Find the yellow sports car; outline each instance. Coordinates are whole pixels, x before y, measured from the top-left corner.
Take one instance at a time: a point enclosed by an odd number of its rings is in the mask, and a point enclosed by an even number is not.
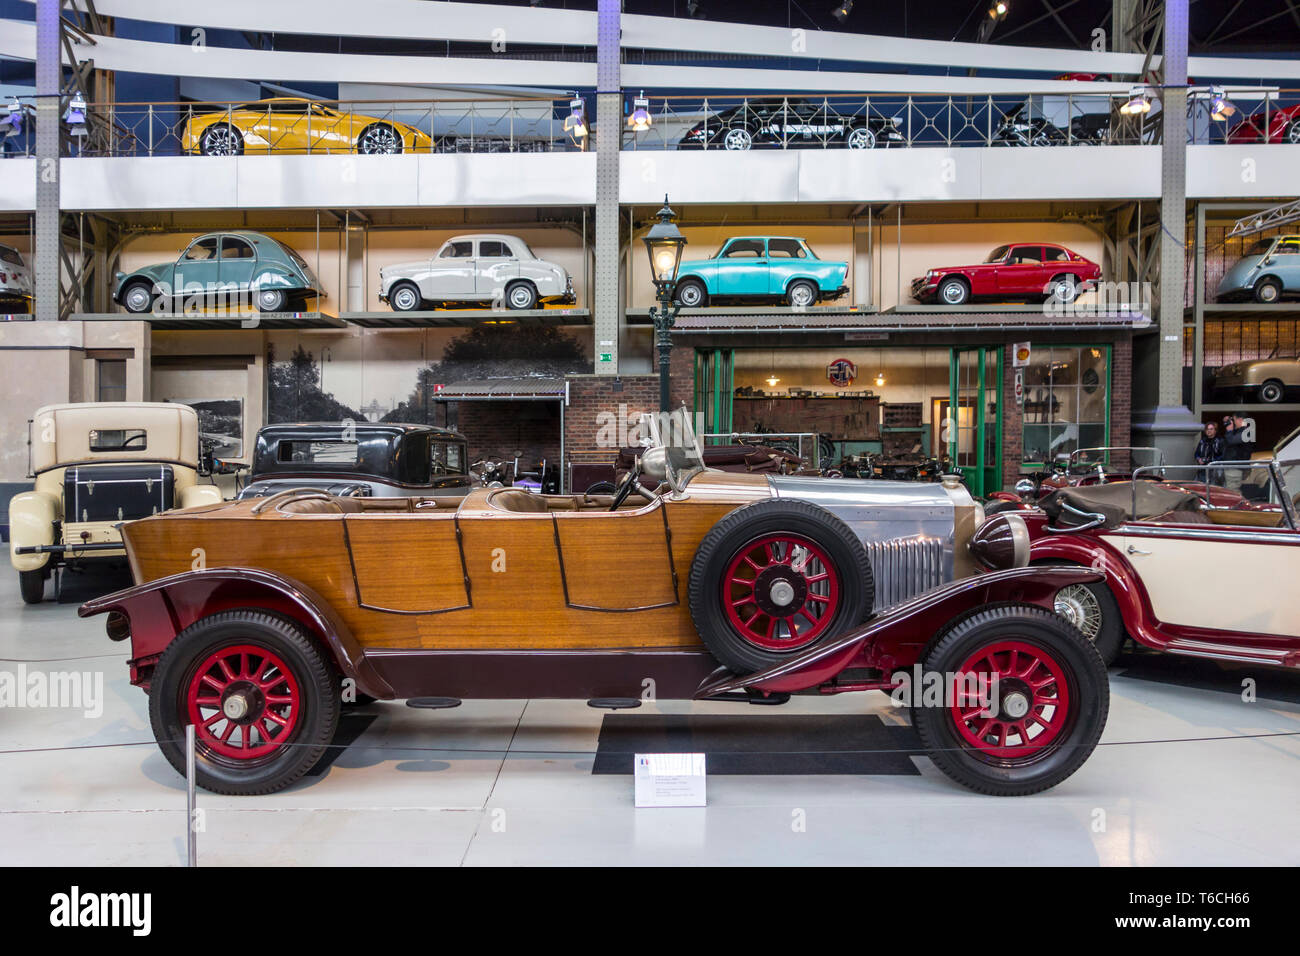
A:
[[[217,156],[230,156],[248,153],[333,153],[394,154],[417,151],[431,152],[432,138],[416,128],[389,118],[378,118],[354,112],[343,112],[304,98],[279,97],[207,112],[192,114],[185,124],[182,148],[189,153]]]

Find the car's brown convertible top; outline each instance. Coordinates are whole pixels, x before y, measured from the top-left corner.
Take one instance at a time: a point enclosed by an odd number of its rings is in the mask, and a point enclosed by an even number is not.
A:
[[[1194,493],[1168,487],[1154,481],[1118,481],[1101,484],[1062,488],[1043,499],[1040,506],[1053,522],[1063,525],[1082,524],[1086,519],[1076,512],[1104,515],[1106,528],[1113,528],[1128,520],[1140,520],[1172,512],[1200,512],[1202,499]]]

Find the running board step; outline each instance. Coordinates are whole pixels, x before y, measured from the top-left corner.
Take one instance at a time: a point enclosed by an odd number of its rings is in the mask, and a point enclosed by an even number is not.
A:
[[[612,697],[608,698],[592,698],[587,701],[587,706],[597,709],[618,710],[623,709],[635,709],[641,707],[641,700],[637,698],[623,698]]]
[[[461,706],[462,702],[460,699],[451,697],[416,697],[406,699],[406,705],[411,708],[422,709],[449,709]]]

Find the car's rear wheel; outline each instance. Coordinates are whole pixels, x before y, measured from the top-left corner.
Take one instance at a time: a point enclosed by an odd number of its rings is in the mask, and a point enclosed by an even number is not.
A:
[[[1300,118],[1290,123],[1286,131],[1286,141],[1291,144],[1300,144]]]
[[[152,284],[144,281],[137,281],[128,285],[121,295],[121,302],[128,312],[139,314],[151,311],[155,302],[156,294]]]
[[[818,506],[803,501],[765,500],[736,509],[719,521],[703,539],[692,563],[689,588],[690,610],[701,639],[718,660],[736,674],[748,674],[766,668],[861,623],[871,611],[874,598],[873,573],[863,545],[853,531],[839,519]]]
[[[1079,294],[1078,281],[1074,275],[1067,274],[1054,277],[1049,285],[1047,296],[1048,301],[1060,304],[1072,304]]]
[[[385,155],[400,154],[403,150],[403,140],[394,127],[387,124],[377,123],[365,128],[357,138],[357,152],[363,154],[376,154]]]
[[[195,725],[197,784],[215,793],[246,795],[272,793],[293,784],[318,762],[331,742],[339,720],[341,685],[339,676],[316,642],[295,623],[258,610],[224,611],[199,620],[177,635],[161,656],[150,684],[150,718],[155,737],[165,757],[178,772],[185,773],[185,726]]]
[[[1000,605],[969,615],[933,638],[921,657],[922,679],[928,687],[933,673],[944,690],[942,702],[913,703],[912,720],[931,760],[948,776],[974,791],[999,796],[1025,795],[1051,788],[1069,777],[1089,758],[1104,728],[1109,708],[1109,687],[1105,666],[1095,646],[1067,621],[1042,608],[1024,605]]]
[[[676,301],[684,308],[700,308],[707,305],[708,298],[707,291],[703,283],[695,279],[685,279],[678,283],[675,294]]]
[[[1281,381],[1275,379],[1271,379],[1263,383],[1260,387],[1258,395],[1261,402],[1268,404],[1275,404],[1281,402],[1285,395],[1285,387]]]
[[[937,291],[938,298],[941,303],[947,305],[959,305],[964,304],[968,301],[970,293],[970,287],[962,278],[951,277],[943,280],[940,284]]]
[[[199,139],[199,150],[202,155],[213,156],[231,156],[242,155],[244,151],[244,143],[242,135],[234,126],[226,123],[217,123],[204,130]]]
[[[875,132],[867,126],[858,126],[849,131],[845,139],[846,146],[851,149],[871,149],[877,146],[877,137]]]
[[[27,570],[19,572],[19,579],[21,596],[24,603],[32,605],[41,603],[44,599],[45,581],[47,574],[47,569],[42,568],[37,570]]]
[[[1118,656],[1125,637],[1125,632],[1118,604],[1108,585],[1102,582],[1067,585],[1057,593],[1055,600],[1055,612],[1064,617],[1095,645],[1105,664],[1111,665]]]
[[[750,130],[744,127],[734,127],[727,130],[723,135],[722,139],[723,147],[728,150],[739,151],[750,150],[753,145],[753,135]]]
[[[406,312],[419,310],[423,303],[419,288],[412,282],[400,282],[390,289],[388,298],[393,311]]]
[[[815,304],[818,297],[818,289],[815,284],[807,280],[796,280],[787,288],[787,303],[794,308],[806,308]]]
[[[1260,279],[1254,286],[1254,299],[1260,303],[1271,304],[1279,301],[1282,293],[1282,284],[1277,278],[1269,276]]]
[[[530,282],[520,281],[508,285],[505,291],[505,298],[508,308],[512,310],[526,310],[535,309],[538,304],[538,294],[536,289]]]

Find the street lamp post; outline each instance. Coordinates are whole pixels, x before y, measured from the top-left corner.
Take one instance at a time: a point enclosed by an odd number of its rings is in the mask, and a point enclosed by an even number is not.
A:
[[[651,227],[644,240],[650,260],[658,307],[650,309],[655,331],[655,344],[659,358],[660,398],[660,412],[670,411],[670,360],[672,348],[671,332],[679,307],[674,298],[678,272],[686,239],[674,222],[675,214],[668,204],[668,198],[665,194],[665,204],[657,214],[658,222]]]

